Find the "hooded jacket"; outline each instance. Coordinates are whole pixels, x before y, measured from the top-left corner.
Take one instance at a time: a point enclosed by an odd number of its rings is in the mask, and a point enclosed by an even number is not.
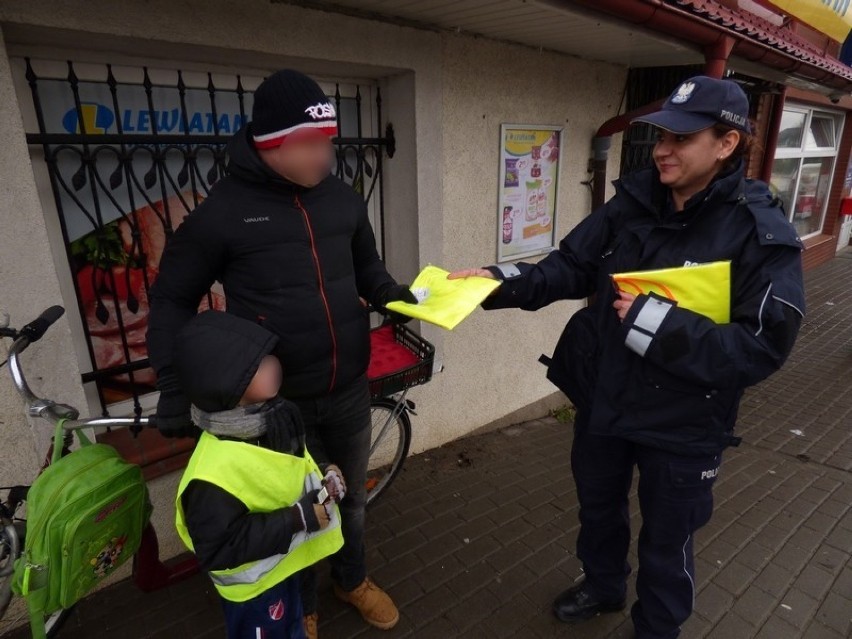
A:
[[[264,164],[250,142],[250,124],[237,132],[229,144],[228,174],[213,186],[208,197],[184,219],[166,246],[150,296],[151,308],[148,335],[149,361],[158,374],[171,366],[175,335],[195,313],[201,300],[215,280],[223,284],[228,312],[264,326],[280,339],[274,351],[282,363],[284,377],[281,394],[289,398],[320,397],[355,380],[366,372],[370,350],[368,313],[358,297],[373,301],[381,289],[396,284],[376,252],[375,240],[362,196],[332,175],[313,188],[302,188],[280,177]]]
[[[668,189],[661,184],[655,167],[630,174],[615,183],[616,195],[577,226],[560,244],[558,249],[536,264],[523,263],[490,269],[504,280],[496,296],[486,302],[485,308],[517,307],[532,311],[558,300],[594,296],[594,302],[571,317],[551,358],[542,358],[548,366],[548,376],[588,418],[590,432],[619,437],[683,455],[713,455],[740,441],[732,434],[743,389],[762,380],[780,368],[791,351],[804,314],[801,256],[802,244],[779,203],[763,183],[744,179],[742,162],[688,201],[682,212],[674,212]],[[622,323],[612,306],[616,296],[610,274],[731,260],[731,322],[724,325],[677,305],[639,294]]]
[[[207,413],[212,413],[230,410],[237,406],[265,356],[273,353],[279,340],[277,336],[254,323],[243,320],[233,315],[216,311],[206,311],[197,315],[184,325],[176,340],[173,356],[173,367],[184,393],[197,408]]]
[[[173,355],[173,367],[180,383],[191,402],[213,420],[224,411],[231,411],[237,406],[263,358],[275,349],[279,339],[258,325],[223,312],[207,311],[192,318],[179,333]],[[300,519],[287,507],[265,513],[250,512],[243,501],[215,484],[197,479],[191,481],[181,495],[186,526],[193,543],[194,552],[205,570],[222,570],[287,552],[294,534],[302,529]],[[292,410],[277,411],[278,419],[271,426],[279,431],[274,434],[269,431],[251,443],[280,452],[299,455],[303,453],[304,429],[299,412],[291,403],[278,398],[273,402],[290,404]],[[248,413],[258,415],[267,404],[246,406]]]

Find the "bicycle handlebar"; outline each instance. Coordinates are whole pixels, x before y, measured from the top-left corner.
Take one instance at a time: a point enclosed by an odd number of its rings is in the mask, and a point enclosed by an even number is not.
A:
[[[53,323],[57,321],[64,313],[62,306],[54,306],[47,309],[35,320],[29,323],[16,333],[12,331],[6,331],[16,337],[8,353],[8,365],[15,389],[26,402],[29,415],[40,417],[54,424],[61,420],[65,420],[63,426],[67,431],[91,427],[155,426],[154,417],[99,417],[78,420],[79,411],[73,407],[38,397],[29,387],[23,372],[19,359],[20,354],[32,343],[39,340]]]
[[[56,305],[49,308],[42,312],[39,317],[26,325],[21,329],[20,334],[28,338],[29,342],[33,343],[39,340],[43,336],[50,326],[58,320],[65,312],[64,307]]]

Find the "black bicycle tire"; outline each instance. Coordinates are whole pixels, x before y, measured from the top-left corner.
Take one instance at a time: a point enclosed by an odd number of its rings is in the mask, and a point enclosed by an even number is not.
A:
[[[374,489],[368,492],[366,504],[368,507],[374,504],[393,482],[400,472],[410,449],[411,439],[411,423],[407,408],[403,408],[397,415],[396,421],[400,434],[400,446],[389,471]],[[371,401],[371,417],[373,408],[381,408],[392,412],[397,408],[397,402],[388,398],[382,398]]]
[[[45,625],[46,637],[49,639],[56,637],[73,610],[73,606],[56,611],[45,616]],[[0,582],[0,619],[1,621],[4,617],[12,598],[11,585],[14,578],[14,572],[4,576]],[[20,533],[18,537],[18,556],[24,544],[24,537],[25,533]],[[23,523],[19,521],[15,525],[17,527]]]
[[[10,528],[14,534],[14,541],[12,542],[16,547],[11,550],[8,567],[8,573],[0,578],[0,618],[1,620],[4,616],[12,597],[11,586],[14,575],[12,568],[15,559],[20,555],[22,542],[17,534],[17,526],[10,521],[4,518],[2,522],[3,529]]]

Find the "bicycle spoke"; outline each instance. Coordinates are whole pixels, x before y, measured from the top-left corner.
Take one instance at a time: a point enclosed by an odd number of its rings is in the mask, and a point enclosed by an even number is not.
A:
[[[372,503],[392,481],[401,468],[408,451],[410,435],[410,423],[403,395],[392,398],[374,401],[371,407],[372,429],[370,453],[366,485],[368,505]]]

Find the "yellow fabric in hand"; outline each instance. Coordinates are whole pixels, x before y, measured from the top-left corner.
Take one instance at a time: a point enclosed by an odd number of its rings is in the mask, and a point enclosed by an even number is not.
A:
[[[499,281],[481,277],[472,277],[451,280],[447,279],[448,271],[431,265],[424,268],[412,284],[410,288],[420,302],[416,305],[398,301],[388,303],[387,308],[392,311],[437,325],[446,329],[451,330],[472,313],[475,308],[484,301],[487,296],[500,285]]]
[[[718,261],[699,265],[615,274],[611,276],[617,289],[634,295],[654,293],[662,297],[676,301],[679,306],[703,315],[720,324],[730,323],[731,283],[731,261]]]

